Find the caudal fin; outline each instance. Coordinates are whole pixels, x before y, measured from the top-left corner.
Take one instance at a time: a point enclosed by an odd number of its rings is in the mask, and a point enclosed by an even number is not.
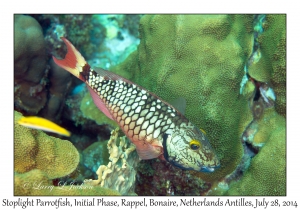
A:
[[[76,48],[72,45],[70,41],[63,37],[61,37],[61,38],[66,45],[67,47],[67,53],[64,59],[60,60],[56,58],[53,55],[53,59],[55,63],[59,66],[63,68],[78,78],[84,81],[84,79],[80,76],[80,72],[82,72],[84,67],[87,65],[88,65],[84,58]]]

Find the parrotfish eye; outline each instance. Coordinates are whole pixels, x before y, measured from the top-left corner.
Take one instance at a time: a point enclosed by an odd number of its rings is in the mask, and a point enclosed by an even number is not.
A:
[[[190,148],[193,150],[198,150],[200,148],[201,144],[198,140],[192,140],[190,143]]]

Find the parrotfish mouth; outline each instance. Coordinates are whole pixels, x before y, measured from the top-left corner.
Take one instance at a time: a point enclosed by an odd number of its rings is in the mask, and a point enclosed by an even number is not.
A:
[[[221,166],[212,167],[209,167],[203,166],[202,168],[201,166],[200,172],[206,172],[208,173],[215,172],[213,171]]]

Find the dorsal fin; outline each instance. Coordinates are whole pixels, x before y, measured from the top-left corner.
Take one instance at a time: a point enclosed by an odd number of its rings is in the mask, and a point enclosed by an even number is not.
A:
[[[176,99],[171,102],[170,104],[176,109],[183,115],[185,114],[186,106],[186,102],[185,98],[181,97],[180,97]]]

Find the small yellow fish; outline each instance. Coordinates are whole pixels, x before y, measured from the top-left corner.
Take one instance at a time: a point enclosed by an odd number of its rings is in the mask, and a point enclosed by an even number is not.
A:
[[[30,116],[26,117],[22,117],[18,122],[19,124],[29,128],[38,129],[46,131],[55,133],[69,137],[71,134],[69,131],[50,121],[44,118],[33,116]]]

